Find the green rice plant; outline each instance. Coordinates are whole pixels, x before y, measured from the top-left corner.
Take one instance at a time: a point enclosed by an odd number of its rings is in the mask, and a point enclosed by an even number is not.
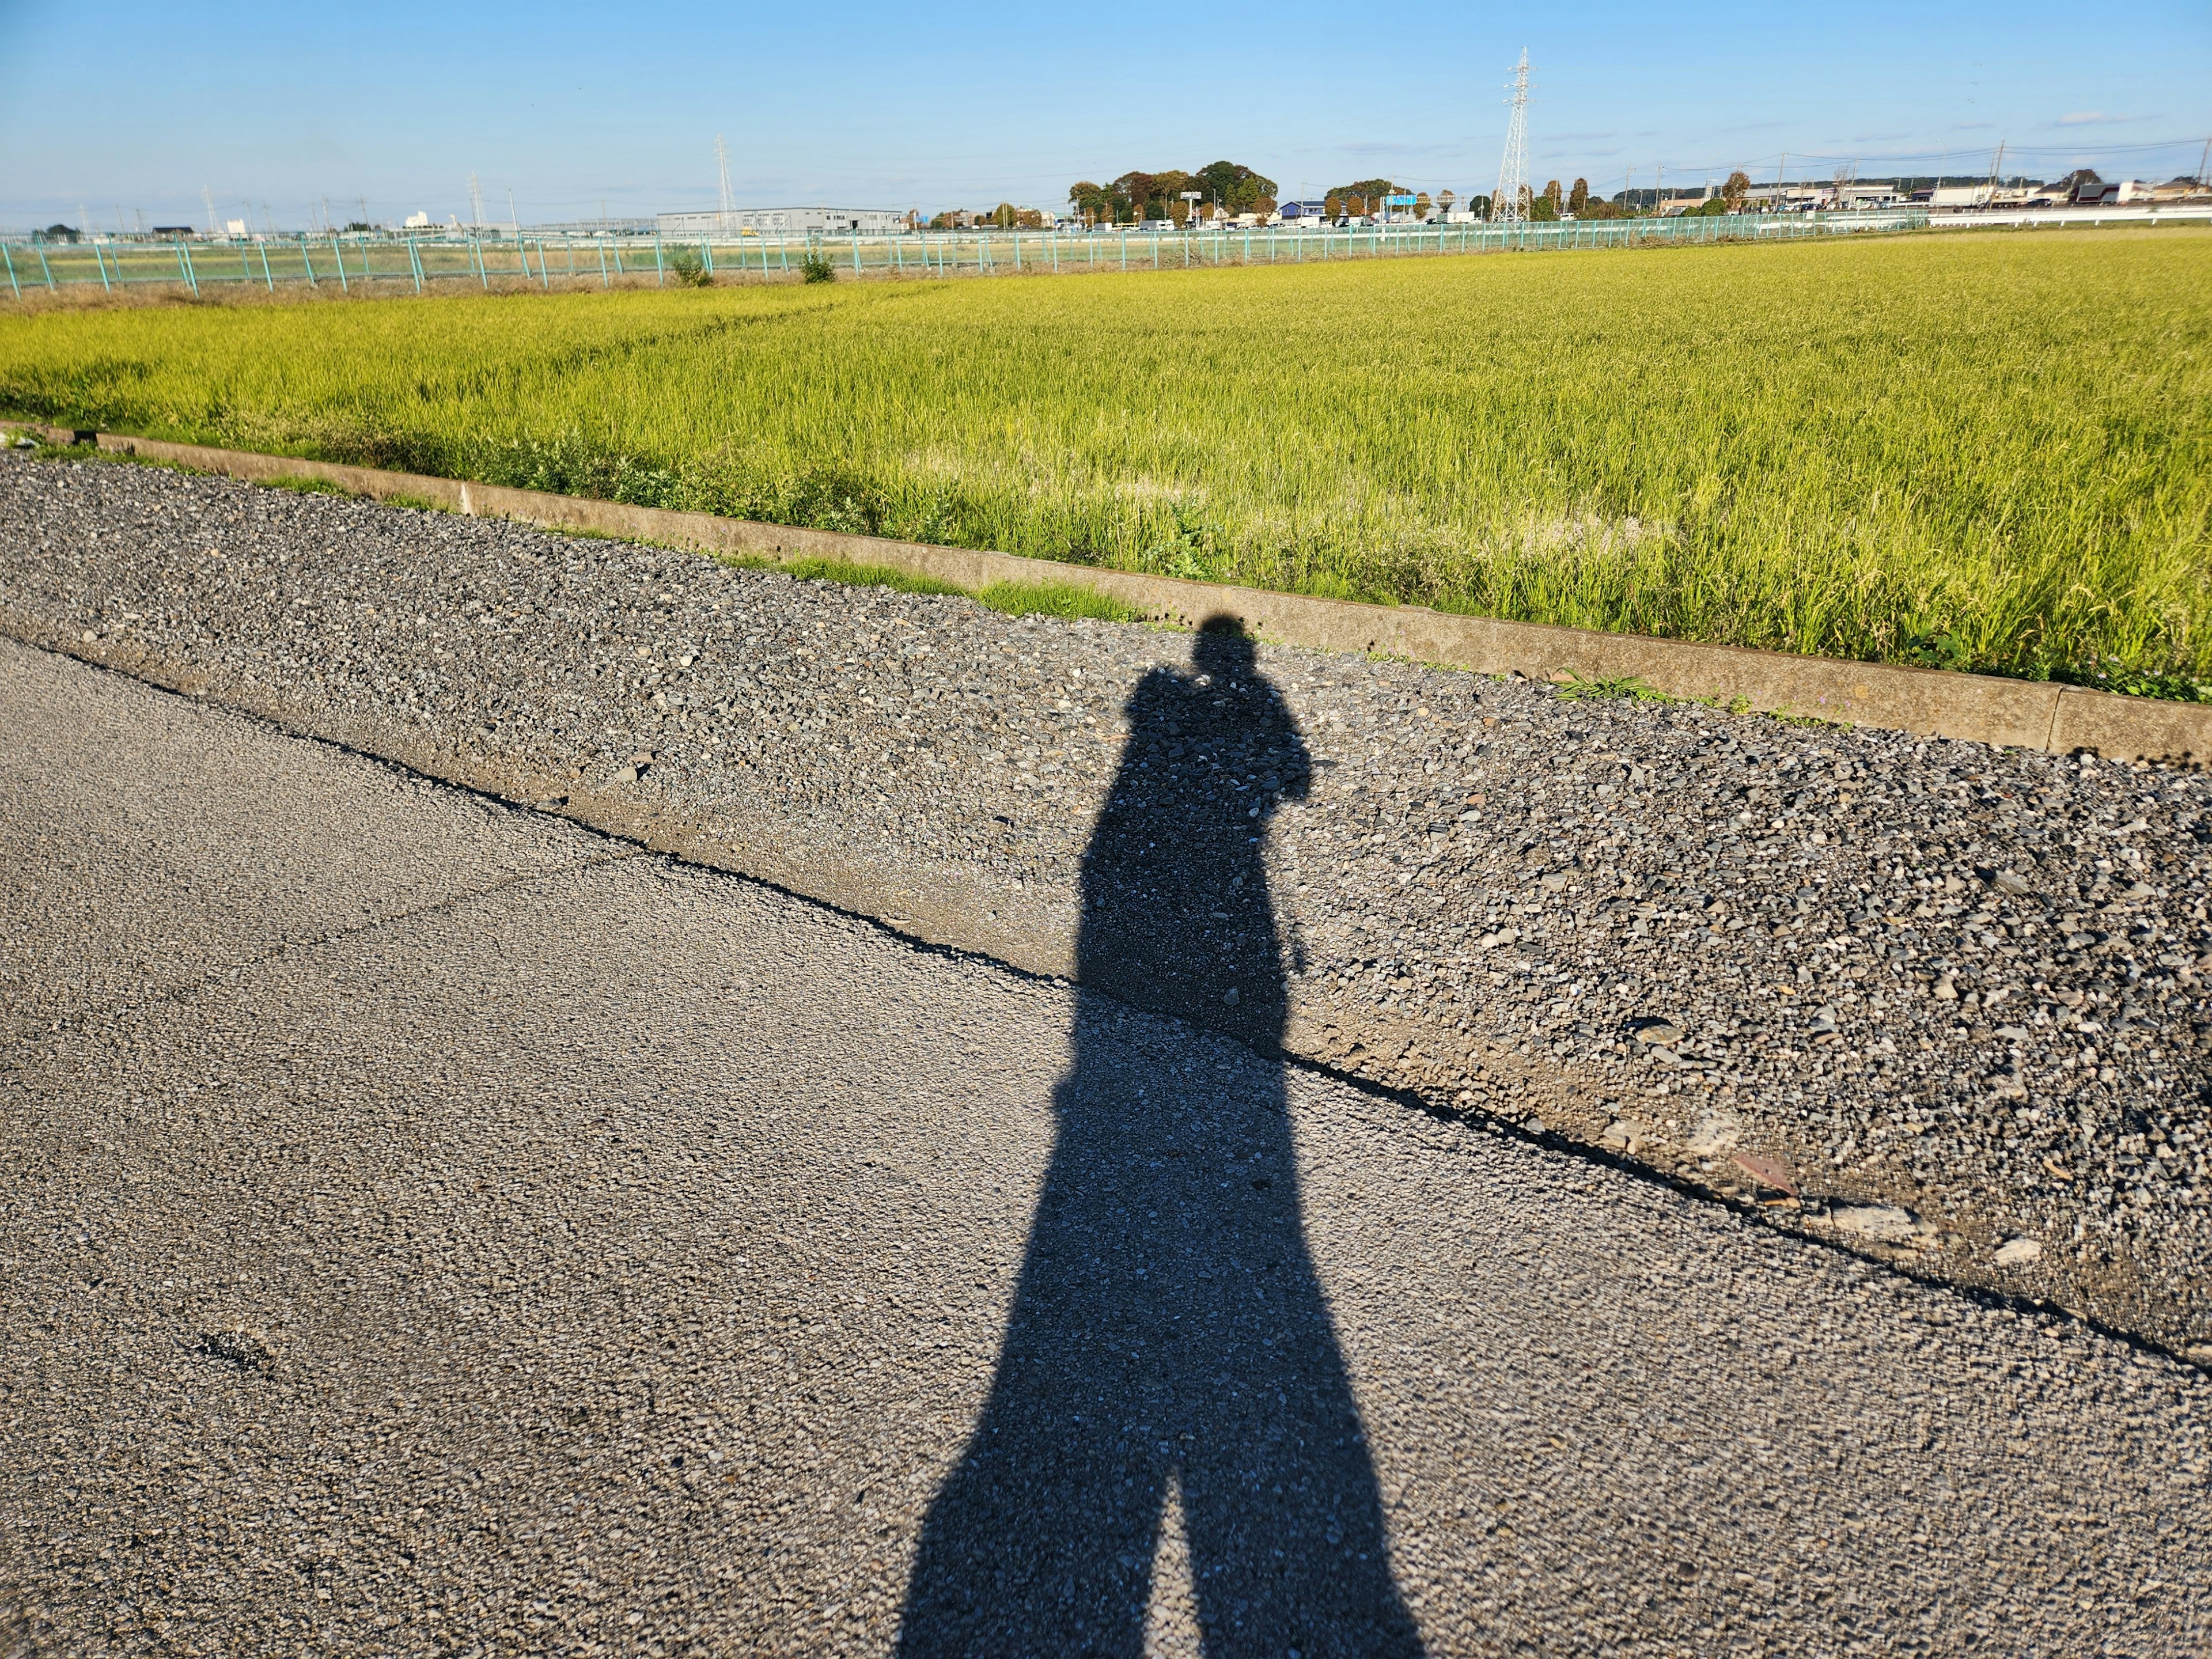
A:
[[[1923,237],[1108,275],[1046,283],[851,284],[378,300],[295,307],[208,306],[0,313],[0,411],[37,419],[1204,580],[1666,637],[2156,690],[2212,679],[2212,234],[2164,228],[2154,234]]]
[[[1073,583],[1054,581],[1000,581],[987,586],[975,597],[988,608],[1013,616],[1041,615],[1065,619],[1088,618],[1127,623],[1141,620],[1141,611],[1110,596]]]

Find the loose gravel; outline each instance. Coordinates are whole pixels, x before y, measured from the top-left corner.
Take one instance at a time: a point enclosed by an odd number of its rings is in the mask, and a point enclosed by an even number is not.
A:
[[[1573,701],[1553,687],[1266,646],[1257,656],[1312,756],[1305,798],[1283,800],[1285,757],[1206,733],[1139,732],[1149,793],[1251,792],[1291,969],[1287,1048],[1321,1063],[1601,1150],[1916,1273],[2058,1302],[2203,1359],[2212,1359],[2207,1230],[2212,785],[2201,775],[1645,702]],[[919,934],[1050,974],[1072,972],[1082,853],[1129,741],[1126,704],[1147,673],[1190,673],[1188,636],[1131,625],[1006,618],[966,600],[798,580],[672,551],[125,465],[13,460],[0,468],[0,621],[14,634],[888,919]],[[1240,1035],[1237,1005],[1177,986],[1116,991]]]

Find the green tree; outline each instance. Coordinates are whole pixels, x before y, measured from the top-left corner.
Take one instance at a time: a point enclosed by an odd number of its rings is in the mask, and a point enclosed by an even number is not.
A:
[[[1115,195],[1111,189],[1085,179],[1070,186],[1068,200],[1076,215],[1087,224],[1112,223],[1120,216],[1116,210]]]
[[[1258,211],[1257,203],[1263,198],[1273,200],[1278,191],[1276,182],[1246,166],[1223,160],[1201,167],[1183,187],[1204,190],[1208,202],[1218,204],[1223,212],[1231,215]]]
[[[1367,216],[1382,212],[1383,200],[1387,196],[1405,193],[1401,187],[1387,179],[1377,178],[1361,180],[1332,189],[1328,193],[1332,217],[1340,213],[1356,216]]]

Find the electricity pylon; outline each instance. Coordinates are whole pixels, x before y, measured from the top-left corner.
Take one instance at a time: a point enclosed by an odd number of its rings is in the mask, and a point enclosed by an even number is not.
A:
[[[730,179],[728,153],[724,137],[719,134],[714,143],[719,176],[718,231],[724,234],[732,234],[734,228],[734,199]]]
[[[1521,222],[1528,216],[1523,200],[1528,190],[1527,125],[1526,110],[1529,75],[1528,56],[1524,47],[1507,89],[1510,111],[1509,125],[1497,188],[1492,197],[1491,219],[1492,222]]]

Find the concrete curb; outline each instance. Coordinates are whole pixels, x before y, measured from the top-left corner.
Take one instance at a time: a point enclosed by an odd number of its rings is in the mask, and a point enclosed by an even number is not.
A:
[[[2212,706],[2123,696],[2054,684],[1802,656],[1267,592],[994,553],[766,524],[100,432],[100,448],[252,481],[315,478],[372,498],[409,497],[464,514],[734,554],[786,559],[810,556],[884,566],[976,590],[998,582],[1058,581],[1090,588],[1128,605],[1150,619],[1194,626],[1209,616],[1231,615],[1256,637],[1329,650],[1376,653],[1493,674],[1519,673],[1532,678],[1638,679],[1670,696],[1710,697],[1765,713],[1811,717],[2002,746],[2202,767],[2212,761]],[[94,437],[72,428],[13,423],[60,443]]]

